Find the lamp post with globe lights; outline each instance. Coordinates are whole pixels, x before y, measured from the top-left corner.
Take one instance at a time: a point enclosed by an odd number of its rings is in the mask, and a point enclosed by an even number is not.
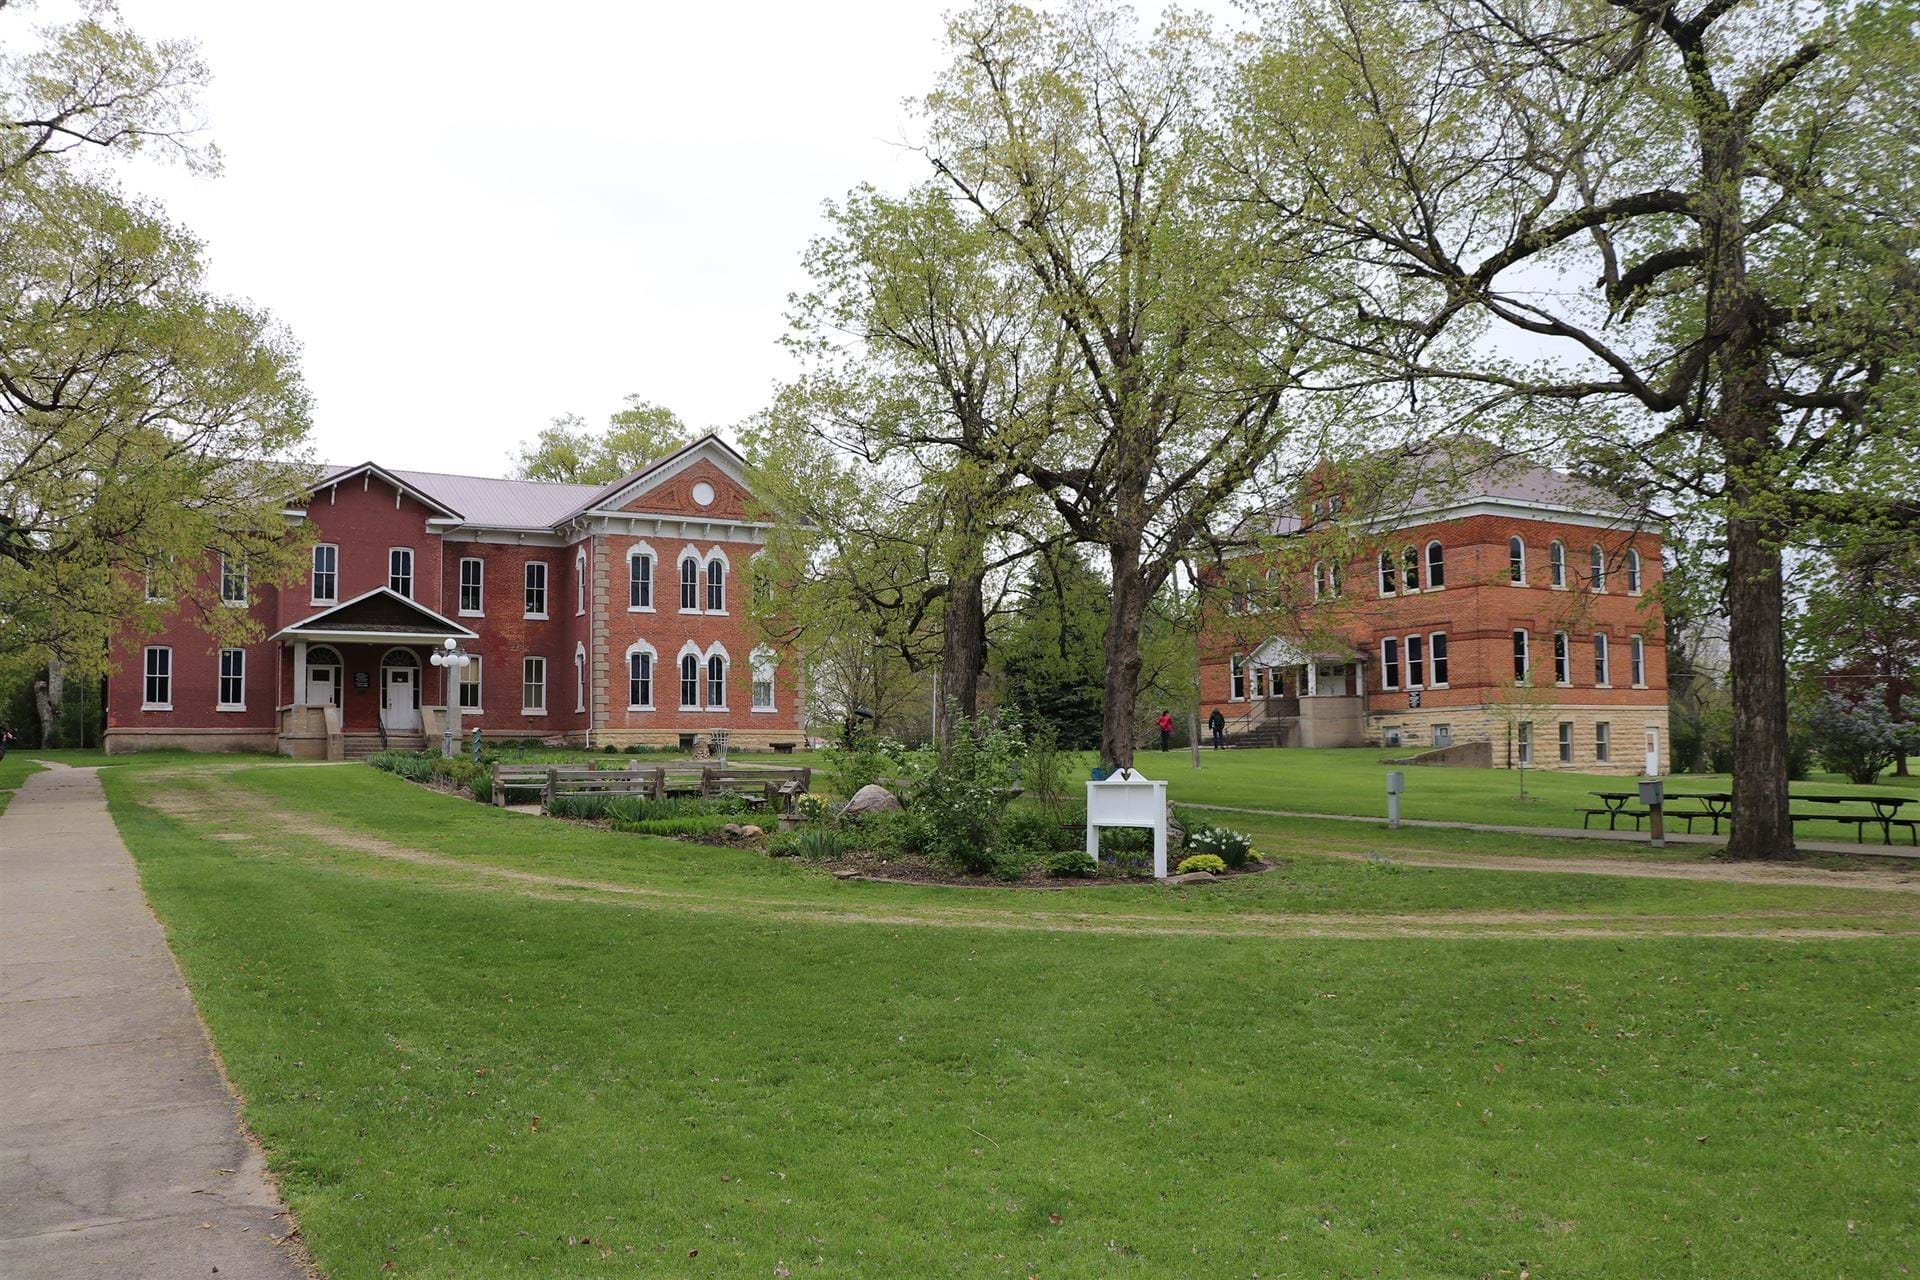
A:
[[[471,656],[460,649],[455,638],[449,637],[443,641],[443,648],[430,656],[430,663],[445,669],[446,710],[443,719],[443,758],[452,759],[455,753],[455,744],[459,738],[459,693],[460,673],[473,662]]]

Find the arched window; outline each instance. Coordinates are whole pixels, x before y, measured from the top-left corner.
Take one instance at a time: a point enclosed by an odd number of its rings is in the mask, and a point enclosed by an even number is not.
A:
[[[683,709],[697,708],[699,703],[700,666],[699,659],[692,652],[682,656],[680,660],[680,704]]]
[[[1330,595],[1327,583],[1325,562],[1315,561],[1313,568],[1314,599],[1319,600]]]
[[[1524,585],[1526,580],[1525,547],[1521,538],[1514,536],[1509,539],[1509,578],[1511,584]]]
[[[1426,547],[1426,587],[1430,590],[1443,588],[1445,584],[1444,550],[1441,543],[1436,540],[1429,542]]]
[[[1603,549],[1597,544],[1590,549],[1590,589],[1595,592],[1605,592],[1606,558]]]
[[[1630,641],[1631,682],[1634,687],[1644,687],[1646,683],[1645,652],[1643,637],[1635,636]]]
[[[726,658],[719,654],[713,654],[707,660],[707,704],[709,708],[724,708],[726,704]]]
[[[587,562],[584,550],[577,552],[575,564],[576,586],[576,616],[585,614],[587,578]]]
[[[771,650],[763,648],[754,651],[751,656],[752,672],[752,687],[751,710],[762,712],[775,710],[775,657]]]
[[[1625,558],[1628,593],[1637,595],[1641,592],[1642,583],[1641,559],[1637,549],[1628,548]]]
[[[1553,588],[1560,589],[1566,587],[1566,565],[1564,544],[1556,539],[1550,545],[1550,581]]]
[[[1337,561],[1328,563],[1327,572],[1330,595],[1338,599],[1342,593],[1341,566]]]
[[[685,612],[697,612],[699,608],[699,565],[697,559],[688,554],[680,562],[680,582],[681,590],[680,611]]]
[[[1379,592],[1382,597],[1396,594],[1397,577],[1394,557],[1390,551],[1381,551],[1378,560]]]
[[[634,550],[629,557],[629,610],[651,610],[653,606],[653,557],[650,551]]]
[[[709,561],[706,566],[706,609],[710,612],[721,612],[725,610],[725,575],[726,567],[723,561],[716,558]]]
[[[653,693],[652,689],[654,654],[649,650],[636,647],[628,653],[629,700],[628,705],[630,709],[651,708],[653,704]]]
[[[1415,547],[1409,546],[1404,549],[1402,557],[1402,589],[1407,592],[1416,592],[1421,589],[1420,558],[1419,551]]]
[[[583,645],[577,645],[574,657],[574,668],[576,699],[576,712],[584,712],[586,708],[586,657]]]

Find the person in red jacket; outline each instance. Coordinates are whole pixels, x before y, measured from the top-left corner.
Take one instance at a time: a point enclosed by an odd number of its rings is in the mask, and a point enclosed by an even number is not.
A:
[[[1171,737],[1173,723],[1169,710],[1163,709],[1158,718],[1157,723],[1161,741],[1161,749],[1164,753],[1170,749]]]

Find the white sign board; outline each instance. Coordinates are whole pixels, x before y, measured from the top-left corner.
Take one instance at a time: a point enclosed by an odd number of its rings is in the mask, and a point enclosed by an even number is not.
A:
[[[1154,875],[1157,880],[1167,878],[1167,831],[1165,782],[1148,779],[1133,770],[1117,770],[1106,778],[1087,782],[1087,853],[1097,867],[1100,829],[1106,827],[1144,827],[1153,830]]]

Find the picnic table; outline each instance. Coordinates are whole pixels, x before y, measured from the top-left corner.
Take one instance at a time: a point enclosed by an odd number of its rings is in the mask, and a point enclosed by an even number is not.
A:
[[[1699,803],[1701,809],[1695,812],[1667,810],[1667,816],[1686,821],[1688,833],[1692,833],[1692,822],[1701,817],[1710,821],[1712,833],[1718,835],[1720,821],[1731,821],[1732,792],[1686,793],[1673,792],[1666,796],[1667,802],[1682,801]]]
[[[1900,818],[1898,810],[1912,801],[1912,797],[1888,795],[1797,794],[1790,797],[1791,801],[1827,805],[1863,803],[1873,810],[1872,817],[1861,815],[1816,815],[1810,814],[1792,815],[1797,819],[1824,819],[1842,823],[1851,822],[1856,825],[1856,838],[1863,837],[1865,824],[1872,822],[1882,829],[1884,844],[1892,845],[1894,826],[1906,826],[1914,835],[1916,845],[1920,845],[1920,821]]]
[[[1592,818],[1599,816],[1607,817],[1610,830],[1614,830],[1619,819],[1629,817],[1633,819],[1635,831],[1639,830],[1641,820],[1648,816],[1649,811],[1645,809],[1631,809],[1626,806],[1639,799],[1638,789],[1631,791],[1595,791],[1590,793],[1600,799],[1604,808],[1581,808],[1584,829],[1588,826]]]

